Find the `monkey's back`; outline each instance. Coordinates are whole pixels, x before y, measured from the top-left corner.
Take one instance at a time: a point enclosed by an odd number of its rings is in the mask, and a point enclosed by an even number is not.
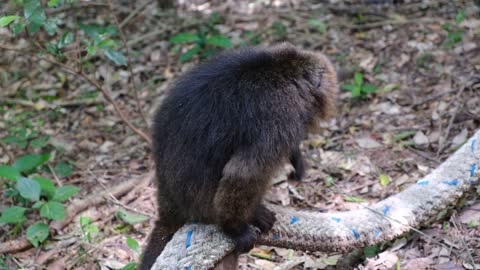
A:
[[[309,108],[304,108],[297,102],[294,86],[288,87],[289,77],[302,76],[290,67],[283,67],[268,50],[247,49],[239,51],[226,53],[196,67],[181,77],[171,89],[154,116],[153,127],[153,154],[156,164],[159,207],[172,214],[181,222],[196,220],[213,223],[212,210],[212,202],[225,165],[236,151],[248,149],[252,144],[265,142],[276,146],[272,150],[281,158],[291,146],[297,145],[304,132],[304,124],[309,116],[305,112]]]

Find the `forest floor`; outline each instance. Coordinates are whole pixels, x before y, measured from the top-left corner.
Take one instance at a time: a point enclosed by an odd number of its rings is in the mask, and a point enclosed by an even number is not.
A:
[[[280,41],[288,41],[300,47],[323,52],[333,61],[339,71],[340,85],[355,84],[354,76],[363,78],[361,96],[353,98],[350,91],[341,91],[336,117],[324,125],[320,133],[310,135],[301,146],[310,167],[304,182],[289,181],[285,176],[276,178],[267,200],[279,205],[317,211],[344,211],[359,208],[359,204],[372,204],[404,189],[434,169],[468,139],[480,126],[480,8],[469,1],[410,1],[400,4],[361,4],[333,0],[325,4],[307,1],[292,1],[287,5],[248,4],[242,1],[226,1],[219,4],[183,5],[177,9],[177,15],[159,10],[154,2],[148,5],[129,20],[124,29],[131,50],[132,65],[139,91],[138,101],[127,87],[128,71],[94,57],[95,77],[103,82],[136,126],[148,131],[140,110],[146,115],[147,122],[171,82],[198,61],[196,56],[186,63],[179,62],[179,55],[189,49],[188,45],[174,49],[169,39],[180,32],[193,32],[208,25],[214,11],[222,18],[214,23],[215,28],[237,45],[243,42],[269,44]],[[28,269],[119,269],[128,262],[137,261],[139,255],[126,245],[127,235],[144,245],[156,213],[155,188],[149,176],[153,166],[147,144],[123,124],[112,106],[90,85],[77,77],[60,71],[50,64],[33,62],[27,55],[12,51],[0,51],[0,73],[14,74],[0,79],[0,138],[6,138],[9,126],[29,120],[40,133],[50,136],[49,144],[61,158],[73,166],[73,173],[66,177],[56,176],[59,183],[77,186],[81,189],[73,201],[106,195],[104,200],[89,203],[66,222],[53,224],[56,234],[42,249],[27,246],[0,256],[0,262],[6,265]],[[469,269],[480,268],[480,185],[455,205],[442,211],[418,232],[411,232],[394,241],[363,249],[348,257],[350,269]],[[287,260],[297,259],[298,263],[289,269],[333,269],[345,256],[259,246],[240,258],[240,269],[273,269]],[[79,216],[88,216],[99,229],[93,244],[82,240],[79,222]],[[28,151],[3,142],[0,151],[0,164],[7,164]],[[13,237],[11,225],[0,224],[0,243],[18,245],[12,240],[25,239],[23,230]],[[84,6],[84,15],[102,21],[108,20],[101,8]],[[5,28],[0,28],[0,38],[4,44],[18,44]],[[130,225],[118,211],[145,218]],[[118,8],[118,15],[122,20],[130,14],[127,7]],[[130,10],[140,6],[145,1],[137,1]],[[0,210],[10,202],[0,200]],[[128,187],[120,184],[130,181]]]

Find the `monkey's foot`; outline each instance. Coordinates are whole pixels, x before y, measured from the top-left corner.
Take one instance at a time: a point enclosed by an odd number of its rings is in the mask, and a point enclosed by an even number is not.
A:
[[[275,214],[264,206],[265,205],[260,205],[256,210],[254,218],[252,221],[252,224],[260,229],[261,232],[264,233],[270,230],[273,226],[276,220]]]
[[[230,236],[233,240],[235,244],[235,252],[240,253],[245,253],[252,249],[253,248],[257,238],[257,235],[254,229],[253,229],[249,226],[246,224],[242,224],[244,225],[241,225],[239,230],[233,230],[232,232],[231,228],[224,228],[225,233]]]

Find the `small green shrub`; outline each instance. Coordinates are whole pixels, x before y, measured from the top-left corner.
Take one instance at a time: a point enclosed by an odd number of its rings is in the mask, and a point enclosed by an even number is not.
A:
[[[447,23],[443,25],[443,29],[447,31],[448,32],[447,37],[443,44],[444,47],[449,49],[454,47],[463,41],[463,37],[464,31],[460,26],[460,25],[463,21],[465,18],[465,12],[461,9],[456,15],[454,23]]]
[[[364,83],[364,77],[362,73],[361,73],[356,72],[354,76],[354,83],[352,84],[345,84],[341,86],[343,90],[351,92],[353,98],[361,97],[362,98],[366,98],[369,94],[376,93],[377,91],[377,87],[369,83]]]
[[[27,238],[34,246],[38,246],[48,238],[48,226],[43,220],[63,220],[65,217],[65,208],[63,204],[66,200],[78,193],[80,189],[78,187],[67,185],[57,188],[51,179],[35,175],[40,167],[49,161],[51,157],[50,153],[45,154],[30,154],[19,157],[13,165],[0,165],[0,186],[4,187],[3,197],[11,198],[13,205],[6,208],[1,212],[0,223],[4,223],[13,225],[13,231],[15,234],[27,220],[26,213],[37,212],[42,220],[28,227],[26,233]]]
[[[207,23],[200,26],[200,29],[196,33],[184,32],[177,34],[170,38],[170,42],[176,45],[173,50],[178,51],[185,46],[189,48],[187,51],[181,54],[179,60],[182,62],[187,62],[197,55],[202,59],[206,58],[216,53],[220,48],[232,48],[232,43],[230,38],[222,34],[215,25],[221,22],[222,19],[218,12],[212,14]]]

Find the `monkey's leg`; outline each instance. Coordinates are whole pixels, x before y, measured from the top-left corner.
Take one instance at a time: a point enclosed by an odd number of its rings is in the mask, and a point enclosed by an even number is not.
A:
[[[290,157],[290,161],[295,170],[293,174],[293,176],[294,180],[298,180],[299,181],[303,179],[305,175],[305,167],[303,158],[299,147],[296,147],[293,151]]]
[[[150,270],[157,258],[161,253],[166,245],[171,239],[173,235],[182,225],[174,225],[166,224],[160,220],[164,219],[162,218],[156,221],[153,229],[150,235],[150,238],[148,244],[145,249],[142,261],[139,270]]]
[[[237,252],[246,252],[252,248],[257,237],[256,233],[248,224],[253,222],[257,211],[264,212],[264,208],[259,208],[262,197],[269,185],[271,170],[271,165],[265,163],[266,159],[257,154],[262,151],[245,151],[245,152],[234,155],[225,166],[223,170],[223,175],[214,198],[214,202],[215,218],[226,234],[230,236],[235,242]],[[268,227],[268,222],[264,222],[264,227]]]

